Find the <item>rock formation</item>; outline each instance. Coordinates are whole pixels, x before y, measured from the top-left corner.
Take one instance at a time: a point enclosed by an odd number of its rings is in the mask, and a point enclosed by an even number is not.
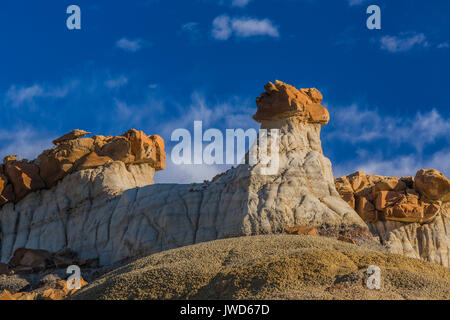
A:
[[[254,118],[261,123],[261,129],[279,129],[279,171],[272,175],[261,175],[261,168],[266,167],[264,163],[242,164],[202,184],[186,185],[151,185],[154,171],[164,167],[162,143],[134,131],[119,137],[106,137],[80,138],[86,133],[76,132],[62,139],[56,139],[57,147],[42,154],[32,165],[39,167],[39,188],[28,185],[28,190],[36,190],[15,204],[8,203],[0,210],[1,242],[1,261],[7,261],[17,248],[45,249],[53,253],[69,247],[83,259],[99,258],[101,264],[109,264],[128,258],[201,242],[230,237],[281,232],[286,228],[301,225],[319,228],[368,230],[366,224],[348,204],[341,199],[335,188],[330,161],[323,156],[320,138],[321,126],[328,122],[329,113],[320,103],[323,96],[315,89],[297,89],[278,81],[266,86],[266,92],[257,99],[258,110]],[[8,186],[14,183],[8,182],[2,190],[8,193]],[[40,189],[44,185],[50,189]]]
[[[7,156],[0,166],[0,207],[9,202],[18,202],[30,193],[41,189],[54,187],[58,182],[66,176],[77,171],[99,167],[115,161],[120,161],[128,165],[133,164],[148,163],[156,171],[164,169],[165,163],[164,143],[161,137],[156,135],[148,137],[143,132],[132,129],[121,136],[95,136],[91,138],[82,138],[90,132],[75,130],[53,141],[56,147],[45,151],[33,161],[23,160],[18,160],[16,155]]]
[[[335,180],[337,190],[348,204],[355,209],[358,213],[367,223],[373,234],[380,237],[381,241],[386,244],[391,252],[435,262],[450,267],[450,181],[440,172],[430,169],[418,170],[416,177],[404,177],[400,178],[369,175],[359,172]]]

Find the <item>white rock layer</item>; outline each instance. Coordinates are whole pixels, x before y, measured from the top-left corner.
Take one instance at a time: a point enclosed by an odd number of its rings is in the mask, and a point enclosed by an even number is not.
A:
[[[450,203],[445,206],[443,204],[441,211],[434,221],[426,224],[412,223],[407,224],[399,222],[389,221],[379,221],[375,223],[369,223],[370,230],[374,235],[379,236],[381,242],[387,246],[389,252],[399,254],[440,264],[446,267],[450,267],[450,210],[444,208],[450,208]]]
[[[154,170],[146,164],[126,167],[122,162],[115,162],[104,167],[77,172],[65,178],[54,188],[33,193],[18,203],[5,205],[0,211],[1,245],[1,261],[8,261],[15,249],[22,247],[48,250],[54,252],[64,248],[69,248],[77,252],[82,259],[99,258],[101,264],[106,265],[128,258],[201,242],[230,237],[280,232],[286,227],[302,225],[342,228],[368,228],[361,218],[340,197],[335,188],[330,161],[323,156],[320,139],[321,124],[304,123],[294,118],[273,121],[263,121],[262,128],[280,128],[280,168],[277,175],[260,175],[261,164],[251,166],[244,164],[228,171],[210,183],[191,185],[152,185]]]

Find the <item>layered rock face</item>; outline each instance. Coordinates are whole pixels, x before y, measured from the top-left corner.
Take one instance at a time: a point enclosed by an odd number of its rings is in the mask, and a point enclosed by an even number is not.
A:
[[[82,138],[91,133],[80,130],[75,130],[53,141],[56,147],[46,150],[33,161],[23,160],[17,160],[16,155],[6,157],[3,164],[0,164],[0,206],[10,202],[18,202],[30,193],[41,189],[54,187],[58,182],[66,176],[77,171],[99,167],[115,161],[120,161],[126,164],[133,164],[148,163],[156,171],[164,169],[165,163],[164,143],[161,137],[156,135],[148,137],[143,132],[132,129],[121,136],[110,136],[106,137],[97,135],[90,138]]]
[[[68,175],[53,188],[32,193],[15,205],[7,204],[0,212],[2,234],[2,260],[8,260],[16,248],[22,247],[40,249],[56,252],[64,248],[71,248],[83,259],[99,258],[101,264],[109,264],[128,258],[201,242],[230,237],[281,232],[287,227],[302,225],[323,228],[367,229],[366,224],[348,204],[341,199],[335,188],[330,161],[323,156],[320,138],[321,126],[327,123],[329,118],[328,111],[320,104],[322,97],[316,89],[306,89],[298,90],[281,82],[266,85],[266,92],[257,100],[258,110],[254,118],[261,123],[263,129],[279,129],[279,170],[273,175],[261,175],[264,163],[242,164],[216,177],[210,182],[191,185],[151,185],[145,176],[152,176],[156,165],[152,163],[127,165],[122,161],[115,161],[93,169],[86,168]],[[141,144],[135,144],[133,154],[139,153]]]
[[[419,170],[415,177],[404,177],[400,178],[371,175],[367,175],[362,172],[357,172],[349,176],[336,179],[336,187],[342,198],[350,204],[367,223],[374,235],[379,236],[381,241],[386,244],[391,252],[438,263],[450,267],[450,181],[441,173],[432,169]]]

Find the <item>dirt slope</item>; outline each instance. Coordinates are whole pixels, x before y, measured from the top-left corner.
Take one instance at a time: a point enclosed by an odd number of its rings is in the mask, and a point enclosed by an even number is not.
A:
[[[121,267],[101,277],[74,295],[73,299],[450,299],[450,270],[436,264],[385,253],[323,237],[309,236],[265,235],[219,240],[175,249],[148,256]],[[365,273],[369,265],[378,265],[382,271],[382,290],[369,290],[366,285],[367,276]]]

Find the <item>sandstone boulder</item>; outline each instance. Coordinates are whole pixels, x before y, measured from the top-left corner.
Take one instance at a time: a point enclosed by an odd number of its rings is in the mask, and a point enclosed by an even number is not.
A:
[[[320,104],[323,98],[320,92],[315,88],[299,90],[292,86],[277,80],[274,84],[270,82],[265,86],[266,92],[261,95],[256,101],[258,108],[257,112],[253,117],[256,121],[260,122],[264,120],[272,120],[286,118],[294,116],[299,118],[306,122],[317,123],[324,125],[328,123],[329,119],[329,114],[327,109]]]
[[[14,190],[15,196],[16,201],[21,199],[31,192],[44,188],[45,184],[39,174],[39,167],[33,163],[26,160],[17,161],[16,155],[5,157],[4,162],[4,168],[5,174],[9,181],[12,185]]]
[[[432,169],[424,169],[418,171],[414,180],[416,190],[427,198],[431,200],[440,200],[445,202],[450,201],[450,180],[445,177],[442,173],[436,170]]]
[[[122,135],[130,141],[131,146],[131,152],[134,156],[134,163],[149,163],[157,170],[163,170],[165,167],[165,163],[164,142],[161,137],[156,135],[148,137],[141,131],[132,129]]]
[[[58,138],[53,141],[53,144],[58,145],[62,142],[73,140],[84,137],[85,136],[91,134],[91,132],[89,132],[82,130],[80,130],[76,129]]]

